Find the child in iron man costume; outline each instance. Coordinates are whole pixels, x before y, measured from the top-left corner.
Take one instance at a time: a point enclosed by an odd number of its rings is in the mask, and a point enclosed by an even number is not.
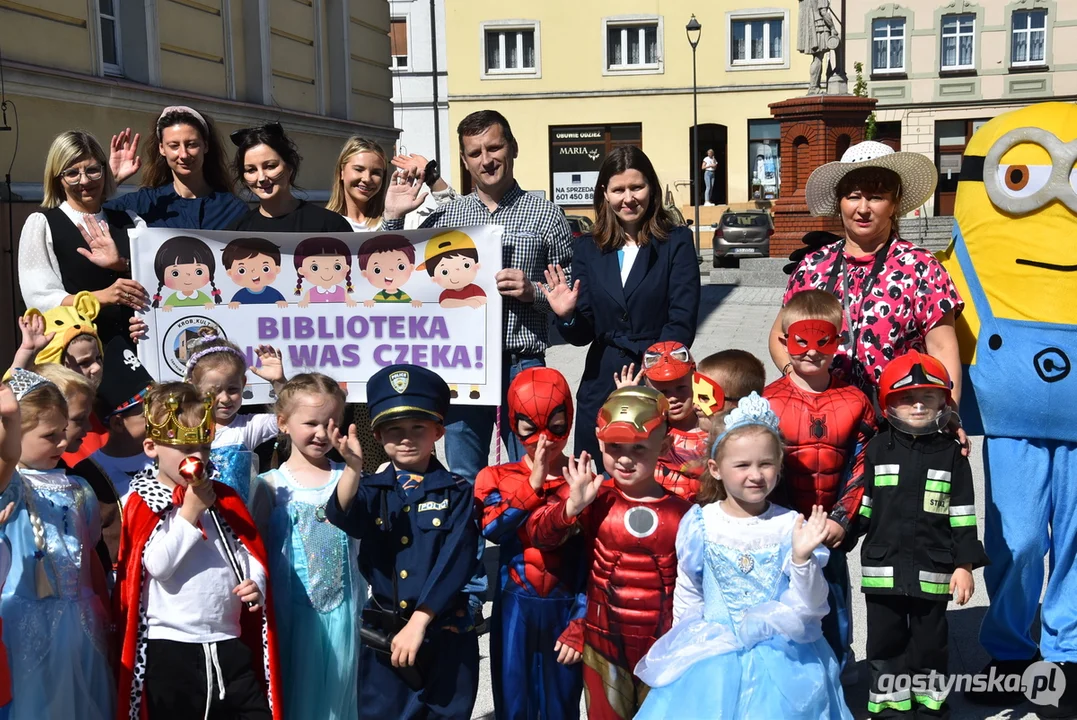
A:
[[[600,410],[596,433],[610,480],[593,473],[589,455],[585,452],[577,459],[569,459],[564,468],[567,484],[558,489],[555,500],[533,512],[526,525],[532,542],[540,548],[557,548],[575,534],[582,534],[589,547],[590,568],[587,589],[587,608],[584,622],[583,679],[587,695],[588,717],[592,720],[625,720],[634,716],[646,696],[647,688],[633,673],[633,669],[655,641],[671,627],[677,567],[675,544],[680,519],[692,506],[687,500],[663,489],[654,475],[660,456],[668,449],[667,428],[668,401],[655,389],[644,387],[623,387],[614,391]]]
[[[583,681],[578,664],[583,648],[582,624],[570,621],[581,618],[585,609],[581,538],[572,538],[553,551],[534,548],[524,526],[528,516],[565,485],[563,470],[569,460],[563,453],[572,424],[573,408],[570,386],[558,370],[537,366],[518,373],[507,391],[510,425],[528,454],[518,462],[484,468],[476,478],[475,493],[482,510],[482,535],[501,546],[499,573],[494,595],[494,609],[491,621],[491,669],[496,719],[501,720],[576,720]]]
[[[822,571],[830,587],[830,611],[823,621],[824,635],[842,665],[849,659],[852,629],[850,583],[845,554],[841,549],[851,522],[856,516],[864,490],[864,449],[876,430],[876,418],[871,402],[861,390],[830,375],[830,365],[840,341],[841,303],[827,291],[811,290],[795,294],[781,311],[786,345],[791,356],[785,376],[765,388],[763,395],[780,419],[780,430],[786,444],[781,483],[773,495],[775,501],[808,516],[817,504],[828,514],[825,545],[831,548],[831,558]]]

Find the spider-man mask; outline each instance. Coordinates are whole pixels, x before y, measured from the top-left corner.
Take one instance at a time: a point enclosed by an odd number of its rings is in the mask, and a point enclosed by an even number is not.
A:
[[[656,343],[648,347],[643,357],[643,372],[648,379],[658,382],[666,382],[676,380],[693,372],[696,366],[688,348],[679,342],[671,341],[665,341]]]
[[[791,324],[787,330],[786,345],[789,355],[803,355],[814,349],[824,355],[833,355],[837,352],[840,340],[838,329],[833,323],[820,320],[801,320]]]
[[[724,392],[717,382],[697,371],[693,375],[693,400],[695,405],[705,417],[710,417],[721,410],[725,403]]]
[[[562,374],[554,369],[543,367],[533,367],[520,372],[510,385],[507,395],[509,411],[513,431],[525,446],[537,445],[540,435],[545,433],[549,442],[553,443],[553,451],[560,452],[566,445],[573,418],[573,407],[570,387]]]

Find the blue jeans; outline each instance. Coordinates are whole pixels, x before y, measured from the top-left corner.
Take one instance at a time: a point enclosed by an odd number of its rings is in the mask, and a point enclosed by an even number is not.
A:
[[[704,203],[711,202],[711,198],[715,179],[715,170],[704,170],[704,179],[705,187],[703,199]]]
[[[490,444],[495,425],[497,408],[488,406],[466,405],[451,405],[446,420],[445,446],[447,469],[463,477],[473,485],[478,472],[489,465]],[[520,355],[504,352],[502,364],[502,417],[500,437],[508,449],[508,458],[503,462],[516,462],[525,455],[524,448],[512,430],[505,398],[509,384],[524,369],[545,365],[544,358],[538,355]],[[477,557],[478,563],[476,573],[463,590],[469,594],[472,610],[478,609],[486,599],[488,580],[482,561],[487,541],[480,535]]]

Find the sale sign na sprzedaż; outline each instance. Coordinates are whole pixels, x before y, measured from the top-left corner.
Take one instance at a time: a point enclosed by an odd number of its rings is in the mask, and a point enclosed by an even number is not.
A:
[[[501,397],[502,302],[493,276],[502,268],[502,227],[478,226],[452,230],[318,234],[288,233],[249,233],[146,229],[132,243],[132,275],[151,293],[151,307],[142,316],[149,326],[148,337],[139,344],[139,358],[158,382],[185,378],[188,360],[208,338],[223,337],[236,344],[254,366],[257,346],[270,345],[280,350],[288,377],[305,372],[321,372],[343,384],[351,402],[365,402],[367,379],[383,367],[401,362],[433,369],[453,388],[456,403],[498,405]],[[243,399],[249,404],[273,401],[270,384],[249,372]]]

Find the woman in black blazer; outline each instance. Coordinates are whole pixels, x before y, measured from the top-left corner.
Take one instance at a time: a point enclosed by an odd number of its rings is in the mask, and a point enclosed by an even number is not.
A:
[[[574,246],[571,287],[561,267],[547,270],[548,302],[558,317],[557,329],[568,342],[578,346],[590,345],[577,398],[578,406],[574,448],[577,455],[584,449],[597,459],[600,455],[595,432],[595,419],[603,402],[615,388],[614,375],[631,362],[640,367],[644,350],[657,341],[678,341],[690,347],[696,334],[700,296],[700,273],[689,228],[677,225],[661,203],[661,185],[650,161],[639,147],[617,147],[607,156],[600,171],[594,194],[595,226],[592,234],[579,237]]]

